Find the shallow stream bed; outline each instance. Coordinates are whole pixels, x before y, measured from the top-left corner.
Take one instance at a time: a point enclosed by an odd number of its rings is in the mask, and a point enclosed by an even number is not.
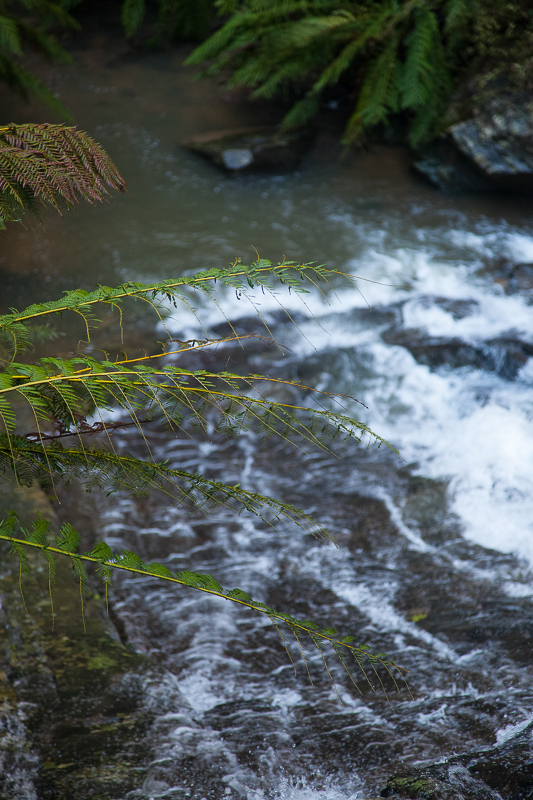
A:
[[[326,299],[310,293],[304,306],[291,296],[279,299],[298,315],[295,329],[276,302],[257,298],[273,335],[289,349],[283,357],[266,344],[212,355],[221,367],[229,361],[360,399],[348,409],[400,449],[401,459],[388,450],[335,444],[332,453],[304,452],[270,442],[266,448],[251,432],[234,443],[158,436],[155,454],[173,466],[196,470],[295,503],[326,525],[338,543],[336,548],[282,527],[275,532],[245,516],[190,517],[156,497],[139,501],[124,497],[86,499],[66,492],[59,513],[86,533],[178,568],[205,571],[271,605],[355,635],[408,668],[410,689],[388,699],[361,682],[361,695],[332,663],[338,695],[317,654],[308,656],[313,686],[295,648],[296,675],[275,630],[259,618],[216,600],[136,579],[117,580],[112,609],[122,641],[159,665],[146,681],[146,762],[130,799],[227,797],[347,800],[378,795],[392,772],[505,741],[533,721],[533,423],[533,269],[531,200],[496,197],[446,197],[412,176],[404,151],[377,146],[340,160],[329,120],[296,174],[229,178],[179,147],[186,135],[265,121],[268,113],[240,103],[211,84],[191,83],[191,72],[179,66],[184,52],[132,57],[106,41],[78,47],[75,64],[45,73],[77,121],[108,149],[128,182],[130,194],[60,219],[47,214],[45,229],[11,228],[2,239],[3,307],[57,296],[63,288],[165,277],[254,257],[253,245],[263,257],[314,260],[379,283],[340,284]],[[219,300],[238,331],[264,333],[253,307],[229,294]],[[167,324],[180,339],[199,335],[194,316],[177,311]],[[47,119],[43,110],[23,109],[4,97],[8,116],[19,121]],[[206,306],[203,316],[214,333],[224,333],[225,322],[214,306]],[[38,753],[24,785],[40,787]],[[142,443],[129,434],[122,446],[142,452]]]

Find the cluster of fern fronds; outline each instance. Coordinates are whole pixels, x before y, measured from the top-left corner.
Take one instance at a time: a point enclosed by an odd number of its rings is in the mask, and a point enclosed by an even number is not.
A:
[[[204,75],[223,74],[229,87],[243,86],[251,88],[254,98],[266,98],[281,94],[295,101],[283,121],[285,128],[305,124],[315,113],[335,86],[341,96],[348,98],[351,108],[344,135],[345,144],[358,140],[364,131],[400,115],[408,126],[410,143],[415,146],[433,136],[440,128],[454,88],[477,74],[495,76],[509,73],[522,83],[533,76],[533,6],[529,0],[504,1],[500,0],[217,0],[220,13],[228,15],[225,24],[193,52],[187,64],[207,64]]]
[[[152,284],[128,283],[115,288],[100,287],[91,292],[69,291],[59,300],[35,305],[0,317],[0,471],[23,486],[39,480],[53,491],[57,481],[80,480],[89,490],[96,485],[108,492],[124,489],[137,494],[157,489],[177,503],[207,512],[222,505],[237,513],[247,512],[258,516],[266,526],[285,521],[308,533],[329,538],[329,534],[304,512],[283,501],[157,462],[151,455],[150,432],[157,426],[167,428],[169,436],[187,434],[237,436],[252,426],[265,436],[277,435],[300,447],[328,449],[335,438],[388,444],[363,423],[329,408],[335,399],[293,382],[259,375],[187,368],[185,359],[225,343],[246,338],[234,333],[224,339],[168,342],[159,353],[132,358],[124,354],[114,359],[81,351],[70,357],[28,358],[35,338],[69,312],[83,320],[86,351],[100,311],[114,311],[120,324],[130,302],[149,303],[163,323],[169,304],[192,308],[195,298],[211,298],[217,284],[244,296],[253,289],[268,293],[279,283],[298,293],[304,290],[302,284],[327,281],[334,273],[322,267],[259,259],[248,267],[237,261],[231,267]],[[103,541],[87,554],[78,552],[79,536],[71,525],[65,526],[54,541],[46,521],[37,519],[32,530],[20,530],[12,513],[0,523],[0,541],[9,541],[21,560],[21,580],[29,567],[25,553],[29,547],[40,552],[47,562],[52,590],[56,556],[69,557],[79,580],[82,602],[86,563],[94,564],[107,584],[114,569],[125,570],[207,592],[265,614],[279,630],[284,625],[301,646],[306,638],[324,655],[327,644],[351,675],[349,659],[363,670],[383,666],[391,675],[394,664],[383,654],[371,654],[366,646],[354,645],[353,636],[341,637],[331,628],[323,629],[252,600],[242,589],[224,590],[212,576],[190,572],[173,573],[161,563],[146,564],[133,552],[116,553]],[[115,446],[117,431],[135,425],[146,444],[146,459],[136,457]],[[280,383],[306,399],[303,403],[274,400],[270,394]],[[33,419],[29,430],[22,428],[21,418],[26,419]]]
[[[282,123],[286,127],[300,126],[310,120],[325,102],[343,103],[349,111],[343,140],[347,144],[360,140],[364,132],[395,119],[401,120],[413,146],[423,143],[479,100],[479,94],[502,82],[514,89],[530,88],[533,83],[533,6],[529,0],[151,0],[117,0],[125,34],[130,38],[144,22],[151,5],[156,22],[151,42],[204,39],[210,32],[217,11],[221,25],[188,59],[188,64],[206,64],[204,75],[223,74],[229,87],[246,86],[257,99],[278,95],[292,104]],[[81,0],[67,0],[57,3],[45,0],[0,0],[0,79],[24,97],[35,96],[68,117],[68,113],[50,89],[23,66],[20,58],[27,47],[52,60],[68,60],[68,55],[50,32],[50,26],[80,27],[69,11]],[[455,104],[450,116],[450,101],[455,93],[469,101]]]

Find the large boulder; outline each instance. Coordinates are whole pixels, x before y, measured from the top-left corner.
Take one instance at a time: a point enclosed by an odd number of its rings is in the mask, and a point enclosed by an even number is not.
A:
[[[206,158],[218,167],[229,173],[242,173],[265,170],[286,172],[296,168],[302,155],[311,141],[312,133],[308,128],[291,130],[282,132],[274,126],[218,131],[194,136],[184,141],[183,145],[194,152]]]
[[[442,188],[481,191],[500,191],[533,194],[533,96],[514,93],[501,93],[474,111],[471,118],[453,125],[434,142],[424,149],[414,164],[416,169]]]

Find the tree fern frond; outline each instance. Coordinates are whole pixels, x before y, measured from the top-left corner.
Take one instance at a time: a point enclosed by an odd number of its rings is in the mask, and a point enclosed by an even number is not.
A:
[[[68,120],[71,118],[69,113],[65,107],[54,95],[46,85],[11,57],[4,53],[0,52],[0,80],[3,80],[11,90],[27,101],[32,97],[37,100],[42,102]]]
[[[19,28],[14,19],[4,15],[0,15],[0,52],[2,51],[10,53],[18,56],[22,54],[22,49]]]
[[[40,124],[0,126],[0,192],[5,202],[0,204],[0,212],[4,219],[13,219],[27,207],[34,210],[39,202],[49,204],[60,212],[62,201],[69,207],[84,199],[90,202],[101,201],[108,193],[108,187],[121,192],[125,191],[125,185],[115,166],[102,148],[84,132],[61,125]]]
[[[170,426],[178,430],[182,428],[184,419],[188,414],[204,428],[209,420],[215,430],[227,436],[237,436],[253,422],[265,436],[275,433],[297,446],[308,445],[328,449],[328,441],[340,437],[361,442],[364,436],[380,445],[391,446],[361,422],[323,408],[313,408],[271,401],[261,388],[261,384],[272,384],[272,378],[256,375],[244,376],[224,371],[215,374],[205,370],[190,371],[168,365],[161,369],[146,365],[152,357],[126,362],[98,362],[88,357],[77,357],[69,360],[44,358],[31,365],[14,362],[8,365],[1,374],[0,398],[3,402],[0,411],[5,416],[7,425],[13,414],[13,398],[23,398],[30,406],[36,419],[55,425],[62,432],[71,432],[81,438],[87,426],[86,419],[97,408],[121,407],[137,425],[137,413],[141,408],[145,421],[161,413]],[[18,447],[16,461],[11,457],[12,440],[0,448],[17,475],[27,449]],[[301,391],[308,388],[294,382],[278,379],[274,382]],[[57,455],[47,447],[42,456],[48,461]],[[42,433],[33,434],[35,442],[42,442]],[[90,461],[89,455],[83,453],[86,469]]]
[[[321,100],[321,95],[315,91],[311,91],[301,100],[294,104],[290,110],[284,117],[281,126],[282,130],[288,129],[305,125],[309,120],[313,118],[319,109]]]
[[[20,60],[28,48],[47,59],[66,63],[70,60],[69,54],[48,31],[51,24],[78,29],[79,25],[68,11],[66,2],[55,3],[48,0],[21,0],[17,3],[12,1],[0,3],[0,79],[6,82],[10,88],[27,100],[30,96],[45,103],[68,120],[70,116],[64,106],[45,85],[21,65]]]
[[[97,322],[96,313],[101,306],[120,310],[128,300],[148,302],[162,320],[165,304],[190,303],[191,291],[209,299],[218,283],[237,292],[239,298],[252,289],[270,292],[279,283],[298,293],[308,291],[303,284],[308,279],[313,287],[343,274],[316,264],[274,263],[260,258],[248,267],[237,261],[226,270],[211,270],[173,280],[149,284],[131,282],[118,287],[100,287],[92,292],[78,290],[66,293],[61,300],[38,304],[0,317],[0,332],[13,353],[0,369],[0,470],[15,475],[20,485],[79,480],[88,491],[97,486],[108,492],[125,490],[138,496],[155,489],[192,511],[209,512],[217,507],[254,514],[266,526],[288,521],[304,532],[330,539],[329,534],[305,512],[283,501],[155,461],[150,446],[151,425],[162,423],[174,431],[209,430],[209,435],[238,436],[252,426],[263,436],[275,435],[300,448],[318,447],[331,452],[330,443],[339,437],[353,441],[390,445],[361,422],[348,416],[342,406],[349,398],[316,391],[297,382],[276,377],[208,369],[189,369],[179,358],[244,338],[234,331],[229,337],[180,343],[171,350],[135,358],[98,358],[80,353],[68,358],[45,356],[27,364],[19,355],[31,343],[33,327],[71,310],[82,318],[87,334]],[[89,554],[78,553],[79,536],[72,526],[64,526],[52,545],[47,524],[39,520],[32,530],[13,535],[13,517],[0,526],[0,538],[9,541],[20,558],[20,583],[27,565],[24,548],[35,548],[47,561],[52,609],[56,554],[70,558],[79,586],[82,615],[87,562],[95,565],[107,584],[113,570],[120,569],[204,591],[266,614],[279,631],[285,624],[301,648],[307,642],[318,648],[329,672],[324,643],[337,652],[351,651],[356,665],[368,659],[369,670],[378,663],[385,669],[395,666],[382,656],[367,656],[364,647],[355,648],[330,629],[321,630],[308,621],[301,621],[256,602],[238,588],[227,592],[212,576],[186,571],[174,575],[164,564],[145,565],[137,554],[126,550],[115,556],[103,542]],[[147,449],[145,459],[115,449],[112,436],[120,426],[120,422],[105,423],[102,413],[107,409],[121,409],[129,425],[135,426]],[[22,400],[29,406],[37,429],[22,436],[18,420]],[[271,397],[280,386],[289,394],[282,402]],[[334,410],[334,403],[341,403],[341,414]],[[75,445],[62,446],[68,436]]]
[[[339,276],[352,281],[351,277],[337,270],[330,270],[316,264],[300,264],[285,261],[275,264],[265,259],[259,259],[248,267],[238,260],[228,269],[213,269],[176,279],[148,284],[129,282],[115,288],[102,286],[91,292],[76,290],[66,292],[62,299],[33,305],[22,311],[0,316],[0,333],[4,341],[18,342],[19,347],[24,348],[24,327],[51,316],[60,315],[67,311],[72,311],[84,319],[86,335],[90,341],[90,329],[96,325],[95,307],[99,305],[109,308],[120,308],[127,299],[149,301],[161,320],[167,309],[162,302],[176,304],[183,301],[189,306],[187,291],[193,291],[205,297],[211,296],[218,283],[244,295],[252,288],[270,293],[276,283],[302,293],[308,291],[303,285],[307,279],[312,285],[317,281],[327,281]]]
[[[533,82],[533,47],[531,37],[531,4],[529,0],[514,0],[508,3],[490,0],[307,0],[217,0],[218,12],[229,15],[220,28],[189,56],[187,64],[204,64],[203,76],[223,71],[228,85],[253,87],[255,98],[270,97],[276,92],[286,95],[289,87],[306,96],[285,117],[284,126],[305,120],[320,104],[311,102],[310,97],[343,79],[346,95],[355,97],[355,106],[344,137],[346,143],[356,140],[363,130],[403,111],[411,112],[410,142],[416,143],[435,134],[451,96],[454,83],[475,77],[480,89],[498,75],[506,74],[506,83],[524,88]],[[395,50],[393,66],[388,57]]]

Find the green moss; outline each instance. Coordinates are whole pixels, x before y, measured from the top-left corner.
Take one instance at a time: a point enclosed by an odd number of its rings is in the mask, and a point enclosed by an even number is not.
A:
[[[117,661],[114,659],[106,655],[98,655],[91,657],[87,663],[87,669],[90,670],[97,669],[99,670],[112,668],[117,666]]]
[[[435,780],[412,776],[404,777],[393,777],[388,780],[387,788],[388,796],[398,796],[406,798],[408,797],[414,800],[436,800],[440,784]]]
[[[39,570],[37,562],[23,586],[27,613],[18,588],[18,566],[15,559],[3,557],[6,548],[0,548],[0,589],[5,625],[0,625],[0,702],[6,699],[15,714],[18,702],[26,702],[26,742],[16,744],[38,754],[41,766],[36,790],[42,800],[116,800],[139,786],[143,779],[143,769],[151,753],[146,741],[146,730],[150,720],[143,707],[143,674],[152,667],[146,658],[123,646],[106,617],[103,601],[94,594],[86,597],[84,603],[85,630],[80,606],[79,586],[67,561],[57,563],[57,580],[54,595],[54,618],[50,608],[47,570]],[[14,796],[4,792],[0,775],[0,795],[3,800],[15,800]],[[34,511],[29,497],[30,514]]]

